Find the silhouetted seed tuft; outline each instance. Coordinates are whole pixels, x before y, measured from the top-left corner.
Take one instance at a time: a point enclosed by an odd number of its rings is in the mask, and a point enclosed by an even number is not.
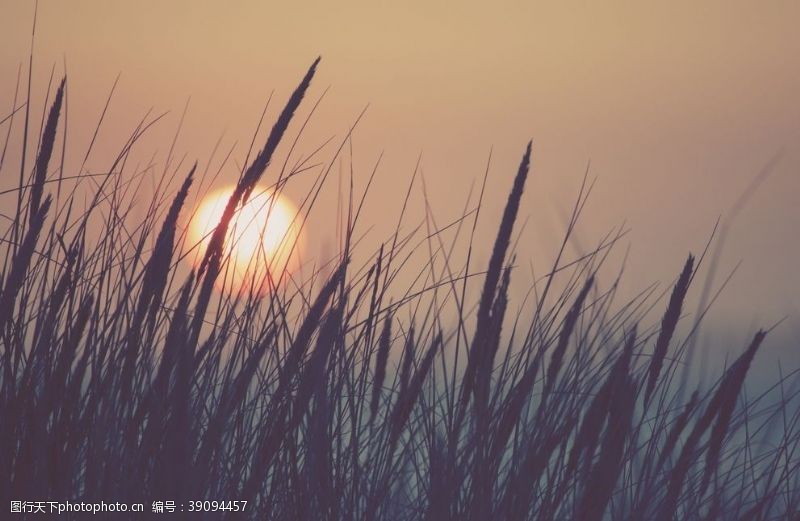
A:
[[[660,374],[670,341],[674,333],[691,280],[693,271],[694,257],[689,255],[680,276],[673,289],[668,306],[662,320],[661,329],[657,338],[655,347],[647,375],[647,381],[644,398],[646,404],[648,403]]]
[[[58,88],[52,105],[50,109],[45,127],[43,132],[35,167],[33,180],[31,188],[29,214],[31,225],[39,209],[46,179],[48,166],[51,158],[54,146],[58,121],[62,103],[66,78],[63,78]]]

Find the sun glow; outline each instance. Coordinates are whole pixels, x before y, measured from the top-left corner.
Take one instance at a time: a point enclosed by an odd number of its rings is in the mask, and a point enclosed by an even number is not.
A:
[[[284,196],[274,193],[266,187],[256,186],[246,204],[238,208],[228,228],[224,249],[225,263],[215,285],[219,291],[246,293],[252,291],[257,294],[264,294],[298,268],[302,243],[300,230],[301,216],[295,206]],[[195,267],[199,266],[215,228],[220,221],[234,187],[230,186],[210,193],[202,200],[190,223],[187,246],[195,248],[193,258]]]

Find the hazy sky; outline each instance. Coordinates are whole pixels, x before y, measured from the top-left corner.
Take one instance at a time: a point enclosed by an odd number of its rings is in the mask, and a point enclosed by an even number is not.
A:
[[[354,137],[355,163],[362,182],[381,151],[385,156],[365,216],[376,225],[375,242],[385,237],[380,224],[393,225],[400,197],[420,152],[426,187],[439,223],[459,215],[471,182],[480,180],[490,148],[494,149],[486,215],[486,244],[527,139],[534,138],[533,172],[521,214],[529,220],[519,252],[537,260],[551,253],[588,160],[597,183],[578,236],[587,247],[611,227],[625,221],[631,229],[628,280],[633,289],[658,280],[668,284],[678,272],[687,251],[700,251],[717,217],[725,215],[759,170],[780,150],[784,151],[778,167],[736,219],[725,252],[723,270],[744,261],[714,317],[737,326],[736,333],[746,334],[750,323],[769,325],[788,314],[783,335],[800,340],[800,245],[797,240],[800,222],[800,2],[610,2],[541,4],[532,2],[366,2],[160,1],[40,0],[33,93],[43,95],[52,64],[60,75],[65,63],[69,74],[70,131],[76,146],[84,148],[114,77],[122,73],[102,146],[117,147],[148,108],[172,111],[155,136],[170,139],[187,99],[191,97],[186,124],[178,144],[179,154],[204,161],[223,130],[227,146],[239,141],[236,158],[240,161],[268,94],[275,92],[272,116],[316,55],[324,57],[310,97],[329,89],[304,142],[308,151],[329,136],[341,137],[365,105],[370,106]],[[0,0],[0,102],[4,115],[10,106],[18,66],[28,58],[33,1]],[[337,194],[327,193],[322,204],[332,206]],[[158,144],[162,158],[170,141]]]

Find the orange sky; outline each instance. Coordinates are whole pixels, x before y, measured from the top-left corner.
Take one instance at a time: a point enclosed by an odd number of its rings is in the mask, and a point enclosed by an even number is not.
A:
[[[638,289],[653,281],[669,282],[677,273],[687,252],[701,250],[717,216],[724,215],[762,166],[782,148],[782,162],[737,219],[729,238],[723,269],[744,261],[716,315],[721,320],[768,325],[789,314],[785,335],[800,339],[800,243],[796,240],[800,222],[800,36],[800,2],[726,2],[612,3],[454,2],[296,2],[273,5],[260,1],[160,1],[40,0],[33,94],[43,94],[52,64],[60,74],[65,60],[69,74],[70,133],[73,145],[83,151],[113,79],[122,74],[101,146],[115,151],[147,108],[171,111],[147,148],[148,156],[157,148],[163,159],[187,98],[192,97],[178,152],[203,162],[223,130],[227,147],[238,141],[235,157],[241,162],[264,102],[274,89],[272,116],[316,55],[324,57],[310,97],[331,87],[302,144],[308,151],[331,135],[340,138],[367,102],[370,107],[354,138],[355,166],[362,184],[380,151],[386,153],[364,219],[375,226],[374,243],[384,238],[399,209],[399,200],[420,152],[427,190],[440,224],[458,216],[471,182],[480,180],[490,147],[495,147],[484,230],[487,244],[526,140],[534,138],[533,174],[521,214],[530,218],[519,253],[537,260],[548,260],[588,160],[598,181],[578,237],[587,245],[624,220],[631,229],[628,285]],[[33,1],[0,0],[0,102],[3,114],[10,108],[17,68],[27,58]],[[335,211],[336,190],[324,194],[319,211]],[[224,173],[228,180],[236,179],[233,167]]]

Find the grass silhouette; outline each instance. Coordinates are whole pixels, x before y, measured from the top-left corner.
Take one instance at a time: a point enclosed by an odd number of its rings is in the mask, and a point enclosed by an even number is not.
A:
[[[536,294],[533,314],[509,314],[509,287],[521,275],[514,270],[512,235],[530,165],[532,146],[529,142],[514,179],[485,272],[450,271],[450,254],[439,234],[400,236],[400,229],[361,266],[353,262],[355,248],[364,248],[353,234],[359,211],[350,214],[343,246],[329,266],[292,285],[272,280],[269,293],[230,296],[212,291],[228,264],[223,247],[231,219],[269,168],[313,78],[320,59],[316,59],[286,104],[262,149],[243,172],[196,274],[181,271],[185,238],[181,218],[198,172],[192,166],[175,194],[162,186],[144,218],[130,226],[131,200],[121,173],[132,146],[154,121],[142,121],[104,176],[49,170],[65,97],[66,78],[58,86],[39,140],[34,166],[11,192],[20,202],[2,234],[3,261],[0,303],[0,499],[81,501],[247,500],[245,512],[215,511],[188,515],[189,519],[466,520],[624,519],[629,520],[798,519],[800,431],[795,389],[784,375],[776,384],[780,400],[747,397],[744,380],[766,334],[761,330],[715,383],[688,394],[675,381],[687,370],[680,362],[686,344],[674,341],[687,295],[703,259],[689,255],[669,297],[660,324],[647,325],[644,298],[615,304],[616,285],[603,290],[597,275],[618,235],[576,261],[564,262],[561,251]],[[400,300],[389,301],[408,252],[426,243],[448,267],[421,292],[408,290]],[[93,181],[94,192],[87,205],[68,189],[70,179]],[[474,314],[469,311],[468,277],[483,281]],[[563,242],[567,244],[586,197],[583,187]],[[440,318],[448,301],[457,315],[453,328]],[[282,170],[275,185],[280,190],[296,173]],[[325,173],[308,197],[309,209],[322,187]],[[22,157],[26,156],[28,120],[26,115]],[[15,108],[2,124],[14,125]],[[172,200],[164,214],[159,202]]]

